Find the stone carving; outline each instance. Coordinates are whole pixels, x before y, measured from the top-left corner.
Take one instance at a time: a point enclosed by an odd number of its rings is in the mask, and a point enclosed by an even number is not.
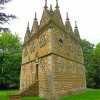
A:
[[[70,64],[71,68],[71,71],[74,75],[76,72],[76,67],[74,62],[71,62]]]
[[[39,66],[42,71],[45,70],[45,64],[43,60],[41,59],[39,63]]]
[[[22,69],[22,70],[25,75],[26,71],[26,66],[23,66]]]
[[[40,35],[39,38],[40,47],[42,47],[46,45],[46,39],[44,35]]]
[[[79,70],[80,68],[79,73],[83,75],[84,73],[84,68],[85,67],[81,66],[80,66]]]
[[[26,47],[24,50],[24,56],[25,58],[28,54],[28,51]]]
[[[59,63],[59,70],[63,72],[64,70],[64,61],[61,57]]]
[[[63,94],[64,90],[64,85],[62,83],[61,87],[61,91]]]
[[[78,55],[81,56],[82,54],[82,49],[80,48],[78,48]]]
[[[70,51],[73,52],[74,52],[73,44],[74,43],[70,42],[69,47]]]
[[[30,66],[30,71],[33,72],[33,69],[34,67],[31,61]]]
[[[33,42],[31,45],[31,52],[34,52],[35,50],[35,44]]]

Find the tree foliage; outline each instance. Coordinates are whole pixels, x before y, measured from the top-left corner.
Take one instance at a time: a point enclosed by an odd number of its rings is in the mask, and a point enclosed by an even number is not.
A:
[[[82,40],[82,46],[84,55],[84,59],[86,68],[86,72],[87,86],[89,87],[96,88],[100,88],[100,43],[96,45],[98,46],[94,47],[94,44],[93,44],[86,40]]]
[[[10,15],[6,15],[8,14],[2,12],[3,8],[4,10],[4,5],[10,1],[12,0],[0,0],[0,24],[3,25],[6,23],[8,23],[9,20],[12,19],[16,18],[16,16],[11,14]],[[7,31],[8,29],[9,28],[4,28],[0,26],[0,32],[3,31]],[[2,5],[3,5],[3,6],[2,7]]]
[[[100,43],[98,43],[94,49],[93,49],[90,61],[90,65],[92,69],[90,74],[92,77],[94,81],[94,87],[96,88],[100,88]],[[90,82],[90,84],[91,84],[91,83]]]
[[[3,32],[0,37],[0,84],[2,84],[2,86],[6,85],[6,83],[8,87],[15,87],[19,85],[19,77],[20,73],[21,59],[21,50],[22,42],[21,44],[20,39],[17,34],[13,35],[12,36],[11,32]]]

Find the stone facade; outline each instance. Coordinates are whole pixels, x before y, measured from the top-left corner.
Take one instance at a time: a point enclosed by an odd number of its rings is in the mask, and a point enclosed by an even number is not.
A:
[[[42,17],[39,25],[36,17],[36,13],[35,12],[35,17],[31,31],[30,32],[29,25],[28,25],[25,36],[24,41],[22,55],[22,62],[20,78],[20,91],[24,93],[24,91],[29,90],[27,89],[33,85],[33,83],[34,83],[38,81],[38,85],[37,87],[38,93],[37,95],[48,99],[62,97],[60,96],[71,94],[69,93],[74,93],[82,91],[86,90],[86,86],[85,69],[84,62],[83,53],[80,41],[80,38],[77,25],[75,22],[75,27],[74,32],[73,32],[67,13],[67,17],[64,25],[63,23],[58,5],[58,1],[56,0],[56,7],[54,11],[53,12],[52,5],[50,6],[50,10],[48,10],[47,4],[47,0],[45,2],[45,6],[44,8]],[[35,90],[32,87],[33,91]]]

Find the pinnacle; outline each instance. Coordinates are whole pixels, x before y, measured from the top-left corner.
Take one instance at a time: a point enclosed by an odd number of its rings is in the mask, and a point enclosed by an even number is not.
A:
[[[58,0],[56,0],[56,7],[54,8],[59,8],[58,4]]]
[[[66,20],[69,20],[69,17],[67,12],[66,15]]]
[[[48,8],[47,5],[47,0],[45,0],[45,4],[44,8],[47,9]]]
[[[34,20],[36,21],[37,19],[37,15],[35,11],[35,16]]]
[[[29,21],[27,25],[27,30],[29,30]]]
[[[75,28],[77,29],[78,28],[77,25],[77,21],[75,21]]]
[[[50,12],[52,12],[53,11],[52,6],[52,4],[50,4]]]

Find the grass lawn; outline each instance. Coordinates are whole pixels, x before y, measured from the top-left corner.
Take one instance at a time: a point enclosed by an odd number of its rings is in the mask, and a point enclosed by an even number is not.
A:
[[[58,100],[100,100],[100,89],[87,89],[87,91],[82,93],[70,96],[67,96],[60,99]],[[5,90],[3,90],[1,91],[0,89],[0,100],[8,100],[7,97],[7,96],[9,93],[9,91]],[[23,97],[22,100],[45,100],[43,98],[35,97]],[[17,90],[10,90],[10,95],[11,94],[17,93],[19,91]]]
[[[19,91],[17,90],[9,90],[11,91],[7,90],[0,90],[0,100],[8,100],[7,97],[9,94],[9,93],[11,94],[15,94]]]
[[[85,92],[74,95],[70,96],[67,96],[60,99],[58,100],[100,100],[100,89],[87,89],[87,91]]]

